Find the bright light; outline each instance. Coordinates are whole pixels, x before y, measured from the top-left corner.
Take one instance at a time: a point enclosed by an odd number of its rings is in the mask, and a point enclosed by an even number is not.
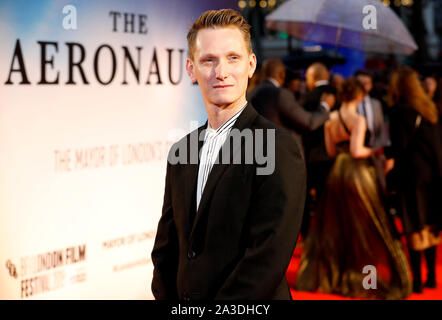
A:
[[[246,1],[242,0],[238,2],[238,7],[242,9],[243,9],[245,8],[247,4]]]
[[[316,46],[304,46],[303,49],[304,51],[309,52],[318,52],[322,50],[322,46],[318,45],[314,45]]]
[[[270,7],[272,7],[276,5],[276,0],[269,0],[268,3]]]
[[[383,0],[383,4],[386,6],[390,6],[390,0]]]
[[[261,8],[265,8],[267,6],[267,2],[263,0],[261,0],[259,3],[259,4]]]
[[[256,6],[256,1],[254,0],[250,0],[249,5],[249,6],[253,8],[254,7]]]

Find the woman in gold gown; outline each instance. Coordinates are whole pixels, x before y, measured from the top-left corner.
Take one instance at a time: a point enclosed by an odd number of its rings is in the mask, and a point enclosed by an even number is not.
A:
[[[336,158],[327,180],[327,185],[305,241],[295,287],[298,291],[316,291],[358,298],[391,299],[401,299],[408,296],[412,289],[407,259],[399,239],[396,238],[392,224],[388,218],[381,199],[378,175],[383,173],[376,170],[375,157],[377,151],[363,146],[367,138],[366,122],[365,118],[357,114],[357,106],[363,97],[363,89],[356,79],[350,78],[343,83],[341,98],[342,104],[340,109],[331,113],[330,118],[325,125],[325,138],[327,153]]]

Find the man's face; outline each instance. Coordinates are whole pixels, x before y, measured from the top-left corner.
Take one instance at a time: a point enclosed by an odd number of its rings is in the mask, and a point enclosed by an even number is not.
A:
[[[437,87],[437,80],[432,77],[426,77],[424,80],[424,89],[427,94],[432,98],[434,97]]]
[[[300,79],[293,79],[288,82],[287,87],[294,93],[298,92],[299,90],[300,83]]]
[[[365,93],[368,94],[369,94],[372,89],[373,86],[371,77],[370,76],[362,75],[358,75],[357,78],[358,82],[359,80],[360,82],[364,88]]]
[[[193,82],[198,82],[204,101],[206,105],[215,105],[219,107],[224,107],[235,106],[245,103],[245,95],[249,78],[251,78],[256,68],[256,58],[254,54],[249,54],[243,36],[238,28],[233,26],[223,28],[199,30],[195,42],[193,60],[187,59],[186,69],[190,78]]]

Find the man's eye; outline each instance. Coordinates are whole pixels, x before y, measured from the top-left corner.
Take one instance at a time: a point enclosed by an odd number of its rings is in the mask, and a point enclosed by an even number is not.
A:
[[[231,56],[230,59],[233,60],[237,60],[240,58],[237,56]]]

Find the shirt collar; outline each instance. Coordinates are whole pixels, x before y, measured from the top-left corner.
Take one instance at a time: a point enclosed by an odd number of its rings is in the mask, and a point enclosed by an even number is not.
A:
[[[271,82],[277,87],[279,87],[277,88],[281,87],[280,83],[275,79],[271,77],[268,77],[267,80]]]
[[[317,87],[323,85],[328,85],[329,83],[329,81],[327,80],[320,80],[315,82],[315,87]]]
[[[245,108],[246,107],[248,102],[246,101],[245,105],[230,118],[227,120],[217,129],[216,130],[211,128],[210,123],[208,120],[207,127],[207,134],[212,136],[213,134],[217,135],[230,129],[234,124],[236,120]]]

